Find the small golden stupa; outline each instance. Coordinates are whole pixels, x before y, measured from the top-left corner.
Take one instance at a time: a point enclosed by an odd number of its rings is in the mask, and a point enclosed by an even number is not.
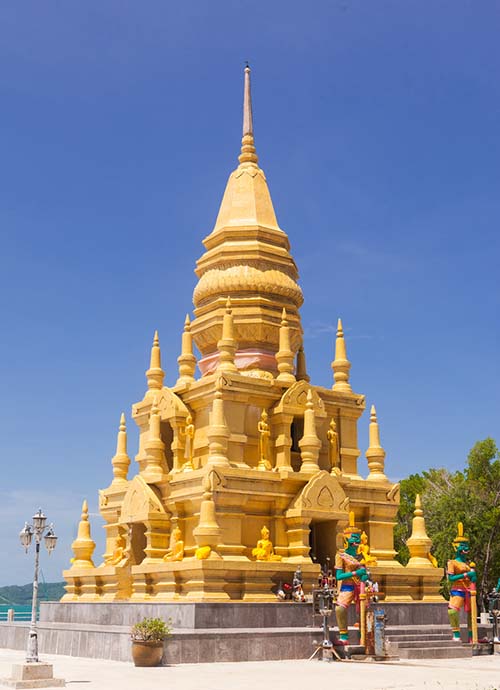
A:
[[[78,542],[78,557],[64,574],[67,583],[65,601],[274,600],[273,586],[288,579],[300,563],[305,587],[315,581],[328,555],[333,560],[352,510],[360,527],[367,536],[374,574],[388,600],[433,599],[436,591],[430,568],[401,566],[394,558],[393,528],[399,502],[399,486],[387,479],[375,408],[371,407],[367,478],[359,476],[357,423],[365,408],[365,396],[353,392],[349,380],[350,367],[341,319],[338,323],[331,387],[312,385],[307,374],[299,309],[303,298],[287,235],[278,225],[264,171],[260,168],[254,142],[249,67],[244,72],[243,135],[238,167],[230,175],[213,231],[204,240],[205,251],[195,266],[198,282],[193,292],[194,320],[186,316],[175,384],[165,386],[158,333],[154,337],[144,399],[132,406],[132,418],[141,432],[135,473],[130,473],[125,417],[121,417],[111,485],[100,491],[99,510],[106,524],[106,551],[101,565],[92,565],[92,540]]]

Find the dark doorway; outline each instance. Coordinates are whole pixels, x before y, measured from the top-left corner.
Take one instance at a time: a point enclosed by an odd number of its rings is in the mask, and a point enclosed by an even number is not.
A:
[[[172,427],[169,422],[165,421],[161,422],[160,433],[161,439],[165,445],[165,456],[167,464],[168,471],[172,470],[173,464],[172,442],[173,440],[173,431]]]
[[[336,531],[337,521],[327,521],[315,522],[313,521],[310,526],[310,530],[309,541],[311,550],[310,555],[314,562],[319,563],[322,567],[326,565],[328,557],[330,560],[330,564],[333,569],[336,551]]]
[[[290,430],[292,444],[291,447],[291,464],[293,471],[297,472],[300,471],[301,465],[301,456],[299,442],[302,438],[304,434],[304,421],[303,417],[295,417],[291,425],[291,432]]]
[[[145,550],[147,543],[145,534],[146,530],[146,526],[142,523],[133,523],[130,530],[131,548],[130,550],[131,554],[132,565],[139,565],[144,559],[146,557]]]

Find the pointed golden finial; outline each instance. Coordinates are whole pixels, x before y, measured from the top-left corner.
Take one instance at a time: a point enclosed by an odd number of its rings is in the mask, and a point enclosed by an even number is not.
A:
[[[208,456],[208,464],[225,466],[229,466],[228,451],[228,442],[230,434],[226,421],[224,411],[224,404],[222,390],[222,379],[220,378],[216,381],[216,386],[209,425],[207,431],[207,436],[209,449]]]
[[[116,453],[112,459],[113,472],[114,476],[112,483],[112,486],[119,486],[127,483],[127,473],[131,462],[127,452],[127,435],[125,414],[122,412],[120,420],[119,430],[117,436]]]
[[[161,438],[161,417],[158,405],[158,396],[154,395],[149,420],[149,435],[144,447],[145,451],[144,468],[141,473],[144,480],[148,483],[157,483],[164,479],[167,472],[167,467],[165,453],[165,445]]]
[[[159,391],[163,388],[164,372],[161,367],[161,353],[158,332],[156,329],[154,336],[150,360],[150,368],[146,371],[146,375],[148,387],[148,393],[151,392]]]
[[[349,383],[349,372],[351,364],[347,358],[342,322],[339,317],[337,327],[337,331],[335,351],[335,358],[331,365],[334,373],[334,381],[333,390],[349,392],[353,392]]]
[[[234,325],[232,313],[232,309],[230,297],[228,297],[226,303],[226,307],[223,319],[222,332],[222,338],[218,341],[217,346],[220,353],[217,369],[220,372],[237,372],[238,369],[235,363],[235,356],[237,348],[237,344],[234,338]]]
[[[240,155],[238,159],[241,164],[257,165],[258,159],[254,143],[253,125],[252,102],[251,97],[250,68],[247,62],[244,72],[244,91],[243,114],[243,132]]]
[[[95,567],[92,559],[92,555],[95,548],[95,543],[91,537],[91,530],[88,515],[88,504],[86,498],[82,505],[81,519],[79,523],[77,536],[71,545],[74,555],[72,562],[72,568],[84,568]]]
[[[189,314],[186,314],[182,339],[181,353],[177,360],[179,368],[179,376],[175,385],[185,384],[189,384],[195,381],[196,358],[193,353],[193,349],[191,329],[191,324]]]
[[[426,530],[424,514],[421,505],[421,499],[418,493],[415,499],[415,505],[414,516],[412,522],[412,532],[406,543],[410,553],[410,558],[407,565],[411,567],[415,566],[426,567],[437,567],[437,562],[434,556],[430,552],[432,545],[432,541],[428,536]]]
[[[287,318],[287,313],[285,308],[283,308],[282,317],[279,333],[279,349],[275,356],[279,373],[276,380],[286,383],[293,383],[297,380],[294,375],[294,354],[291,349],[290,340],[290,330]]]
[[[310,378],[307,373],[305,353],[304,350],[303,345],[301,345],[297,353],[296,368],[296,380],[298,381],[303,380],[309,383]]]
[[[302,462],[300,471],[307,472],[314,472],[319,470],[318,463],[319,451],[321,447],[321,442],[317,435],[315,417],[313,397],[312,391],[310,388],[307,393],[306,403],[304,413],[304,435],[299,441]]]
[[[369,446],[366,452],[366,457],[368,462],[369,474],[367,480],[388,482],[388,480],[384,472],[385,451],[380,443],[380,439],[379,428],[375,406],[372,404],[370,412],[369,437]]]

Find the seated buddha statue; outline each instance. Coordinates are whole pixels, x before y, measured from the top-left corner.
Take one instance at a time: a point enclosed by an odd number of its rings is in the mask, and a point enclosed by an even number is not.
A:
[[[269,539],[270,532],[266,526],[263,526],[261,530],[261,539],[258,540],[256,547],[252,550],[252,554],[256,559],[258,561],[281,561],[281,556],[274,554],[273,544]]]
[[[127,565],[129,558],[128,553],[126,549],[126,541],[123,535],[120,533],[116,539],[114,552],[109,557],[105,559],[104,564],[107,565]]]
[[[368,544],[368,538],[367,533],[363,531],[361,535],[361,542],[358,548],[358,553],[362,556],[361,563],[367,566],[373,565],[377,565],[377,559],[370,555],[370,548]]]
[[[170,547],[167,551],[163,558],[164,561],[182,561],[184,556],[184,543],[181,539],[181,531],[179,527],[175,527],[172,532],[170,543]]]

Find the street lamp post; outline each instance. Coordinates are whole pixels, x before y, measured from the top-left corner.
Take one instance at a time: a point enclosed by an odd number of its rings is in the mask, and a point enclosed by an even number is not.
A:
[[[38,653],[38,644],[36,623],[38,596],[38,582],[40,550],[40,544],[43,536],[46,549],[50,555],[56,546],[57,538],[54,532],[53,524],[46,525],[47,519],[40,508],[37,514],[33,515],[31,526],[27,521],[19,536],[21,543],[27,553],[32,541],[33,536],[35,541],[35,561],[33,585],[31,624],[28,638],[26,663],[35,663],[39,662]]]

